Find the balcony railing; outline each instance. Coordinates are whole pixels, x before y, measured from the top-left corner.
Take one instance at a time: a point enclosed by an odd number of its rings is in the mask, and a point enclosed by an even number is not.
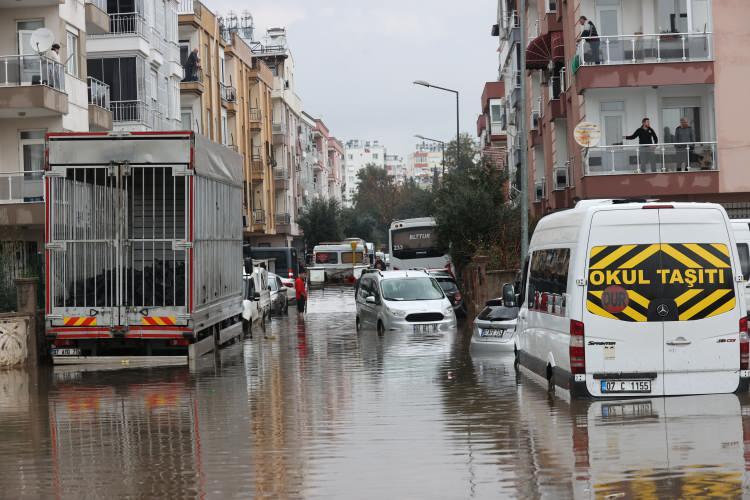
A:
[[[532,107],[530,119],[530,129],[538,129],[540,124],[542,113],[542,98],[540,97],[535,100],[535,101]]]
[[[275,136],[276,135],[286,134],[286,124],[284,121],[276,122],[275,120],[272,124],[272,132]]]
[[[195,12],[194,7],[194,0],[179,0],[177,10],[178,14],[192,14]]]
[[[110,29],[109,33],[95,34],[86,35],[90,38],[109,37],[134,36],[139,36],[148,39],[148,25],[142,14],[137,12],[132,12],[128,13],[109,13],[110,25]]]
[[[236,91],[235,87],[219,82],[220,88],[220,96],[223,101],[232,103],[236,102]]]
[[[150,110],[144,101],[137,100],[132,100],[128,101],[111,101],[111,108],[114,122],[134,122],[148,124],[151,122]]]
[[[110,86],[107,84],[89,76],[88,79],[88,104],[98,106],[107,110],[110,110]]]
[[[89,3],[94,5],[104,12],[106,13],[107,11],[107,1],[105,0],[86,0],[85,3]]]
[[[262,148],[259,146],[253,146],[252,149],[251,155],[251,159],[253,163],[261,163],[262,161]]]
[[[28,171],[4,172],[0,173],[0,203],[13,203],[42,201],[44,191],[43,186],[43,180],[44,172],[40,170]]]
[[[252,214],[252,219],[254,224],[264,224],[265,222],[265,211],[262,209],[253,209]]]
[[[289,213],[276,213],[274,216],[275,224],[278,225],[290,225],[291,221],[291,217]]]
[[[696,142],[692,143],[670,143],[650,145],[624,145],[602,146],[589,148],[586,163],[586,175],[596,175],[631,174],[708,170],[717,170],[717,146],[715,142]]]
[[[290,178],[288,169],[283,167],[277,167],[273,169],[274,179],[282,180],[286,180]]]
[[[182,82],[187,83],[193,82],[202,83],[203,81],[203,73],[201,68],[196,68],[189,74],[185,69],[185,73]]]
[[[581,65],[603,64],[608,65],[682,62],[712,59],[712,32],[701,32],[699,33],[677,33],[601,36],[597,38],[582,38],[578,43],[577,50]]]
[[[539,202],[546,198],[546,180],[543,176],[540,180],[535,182],[535,194],[534,201]]]
[[[564,190],[570,186],[569,171],[569,163],[567,163],[563,166],[558,166],[554,167],[553,171],[554,175],[553,184],[553,188],[555,191]]]
[[[249,111],[249,117],[250,121],[261,121],[262,113],[261,115],[261,110],[258,108],[250,108]]]
[[[0,57],[0,87],[9,87],[39,85],[44,85],[65,92],[65,82],[63,65],[45,56],[33,55],[7,55]]]

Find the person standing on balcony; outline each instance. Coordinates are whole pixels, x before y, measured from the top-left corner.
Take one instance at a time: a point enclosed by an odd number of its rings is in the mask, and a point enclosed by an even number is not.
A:
[[[198,81],[198,71],[200,68],[200,63],[199,50],[197,47],[192,50],[187,59],[184,66],[184,70],[185,74],[184,81]]]
[[[692,154],[693,144],[695,141],[695,136],[692,127],[689,126],[688,120],[683,116],[680,120],[680,125],[675,129],[674,138],[674,143],[691,143],[688,145],[680,145],[676,146],[679,162],[678,171],[680,171],[684,168],[687,171],[692,160]]]
[[[589,45],[592,55],[593,63],[597,65],[601,64],[600,55],[600,41],[598,37],[598,32],[594,23],[588,20],[586,16],[581,16],[579,19],[579,24],[583,26],[583,30],[579,38],[584,38]]]
[[[655,132],[650,126],[650,119],[647,117],[642,119],[642,126],[637,129],[631,136],[624,136],[625,139],[630,140],[638,139],[641,146],[646,146],[656,144],[658,144],[658,138]],[[648,147],[640,147],[640,165],[642,166],[648,163],[651,172],[657,172],[655,160],[654,148]]]

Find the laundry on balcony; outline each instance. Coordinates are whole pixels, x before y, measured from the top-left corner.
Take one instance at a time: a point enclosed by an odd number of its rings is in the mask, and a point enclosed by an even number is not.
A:
[[[564,44],[562,32],[551,32],[534,38],[529,44],[526,50],[526,69],[546,69],[549,65],[551,61],[564,63]]]

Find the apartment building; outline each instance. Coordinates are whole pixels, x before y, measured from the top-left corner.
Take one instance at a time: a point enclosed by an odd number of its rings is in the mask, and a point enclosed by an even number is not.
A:
[[[740,0],[582,0],[574,3],[557,0],[530,0],[526,14],[528,40],[521,42],[516,0],[500,0],[494,33],[500,36],[500,72],[506,88],[508,124],[515,126],[518,112],[526,113],[528,128],[528,168],[532,212],[537,216],[570,206],[579,198],[635,197],[722,202],[733,215],[749,216],[750,177],[744,171],[743,159],[748,149],[743,123],[745,115],[742,92],[750,56],[740,42],[748,29],[742,21],[750,12],[750,3]],[[573,130],[582,120],[599,125],[602,137],[597,145],[584,150],[573,140]],[[628,139],[647,117],[658,138],[657,144],[643,145]],[[579,39],[582,28],[577,21],[584,15],[597,26],[599,39]],[[519,158],[517,141],[509,135],[508,163],[515,166]],[[526,103],[518,103],[520,78],[526,78],[528,89]],[[518,66],[519,50],[526,50],[527,64],[521,71]]]
[[[398,155],[386,155],[385,160],[385,167],[387,174],[393,178],[396,184],[403,184],[409,176],[407,172],[407,166],[402,156]]]
[[[342,202],[345,171],[345,149],[343,145],[337,138],[330,136],[328,140],[328,148],[327,152],[328,158],[328,175],[327,184],[328,190],[327,194],[329,198]]]
[[[415,181],[419,186],[426,189],[432,186],[435,182],[442,174],[444,166],[444,150],[442,144],[431,142],[423,142],[416,145],[414,151],[408,155],[407,172]]]
[[[180,81],[183,75],[177,36],[177,16],[178,2],[174,0],[112,0],[101,3],[100,8],[108,13],[110,30],[91,33],[88,37],[87,71],[93,81],[102,82],[109,86],[113,125],[113,130],[172,130],[180,128]]]
[[[368,165],[373,165],[380,168],[385,168],[385,164],[386,148],[377,141],[363,140],[356,139],[348,141],[345,145],[345,182],[346,186],[344,204],[351,206],[353,198],[357,190],[358,184],[357,173]]]
[[[314,199],[323,194],[318,192],[318,179],[316,170],[320,157],[316,142],[315,133],[317,125],[315,118],[303,111],[300,120],[300,126],[299,143],[301,150],[301,158],[299,176],[299,187],[302,197],[302,206],[304,207]]]
[[[2,280],[9,280],[24,273],[32,258],[38,257],[43,250],[44,206],[43,174],[45,132],[104,130],[110,129],[112,117],[109,108],[109,87],[87,77],[87,35],[101,34],[110,31],[110,21],[103,1],[87,2],[80,0],[43,0],[31,3],[0,1],[0,118],[0,152],[4,160],[0,166],[0,265],[3,269]],[[49,30],[60,47],[59,56],[32,44],[32,34],[42,28]]]
[[[477,120],[477,134],[479,141],[480,154],[486,163],[500,170],[505,169],[506,155],[506,130],[505,95],[505,82],[501,81],[486,82],[481,97],[481,112]]]

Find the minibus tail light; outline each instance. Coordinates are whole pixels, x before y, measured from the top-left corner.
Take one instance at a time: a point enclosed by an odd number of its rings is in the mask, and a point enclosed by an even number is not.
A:
[[[584,326],[582,322],[575,320],[570,320],[570,337],[569,352],[571,371],[572,375],[581,374],[585,374],[586,370],[585,359]]]
[[[740,357],[740,370],[746,370],[750,369],[750,339],[748,339],[748,320],[747,316],[743,316],[739,322],[740,337],[739,341]]]
[[[646,209],[673,209],[674,207],[673,205],[667,204],[654,204],[650,205],[645,205],[641,208]]]

